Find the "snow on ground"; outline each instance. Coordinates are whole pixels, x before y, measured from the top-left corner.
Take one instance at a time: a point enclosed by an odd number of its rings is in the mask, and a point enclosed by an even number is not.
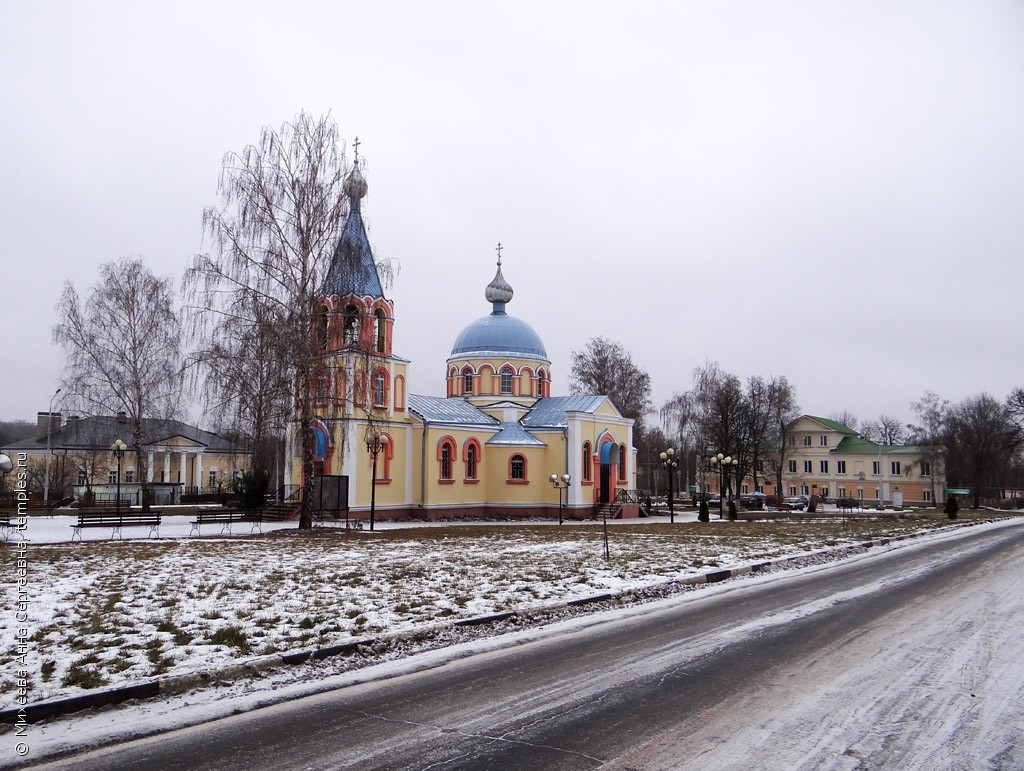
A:
[[[917,520],[864,523],[845,531],[836,523],[820,528],[719,523],[704,529],[616,523],[611,526],[611,560],[604,559],[602,528],[594,523],[557,526],[525,524],[416,527],[385,522],[377,532],[348,532],[325,528],[311,536],[297,534],[294,523],[266,527],[264,534],[249,535],[249,526],[235,527],[235,535],[190,537],[189,516],[166,516],[160,539],[111,540],[105,531],[88,530],[85,543],[53,543],[70,536],[73,517],[31,518],[27,533],[29,574],[30,702],[65,697],[98,687],[136,682],[149,677],[210,670],[253,657],[338,644],[346,641],[512,610],[521,611],[568,600],[682,578],[715,569],[792,554],[921,527]],[[14,706],[16,626],[8,623],[0,633],[0,708]],[[14,614],[17,587],[8,583],[0,596],[6,613]],[[0,551],[0,559],[13,561],[15,549]]]
[[[717,526],[699,534],[663,526],[610,528],[613,560],[605,563],[599,525],[575,525],[567,528],[461,525],[456,538],[450,528],[390,528],[399,532],[349,534],[325,532],[312,537],[289,534],[251,538],[185,538],[107,543],[37,545],[32,549],[33,583],[32,625],[37,629],[30,666],[35,674],[33,699],[83,692],[80,686],[62,685],[75,663],[112,684],[134,681],[157,672],[188,673],[252,658],[270,646],[309,648],[376,632],[439,626],[438,622],[509,608],[524,609],[615,588],[645,585],[701,571],[693,563],[736,564],[799,552],[808,554],[823,543],[861,542],[866,538],[915,528],[901,520],[811,536],[806,528],[780,527],[747,530],[746,541]],[[260,677],[227,682],[165,698],[85,714],[31,727],[33,759],[104,737],[125,737],[209,719],[223,712],[226,697],[235,709],[247,709],[348,683],[367,681],[405,668],[418,668],[596,621],[565,613],[568,619],[539,628],[517,629],[513,624],[453,628],[445,624],[433,651],[404,660],[417,646],[413,640],[368,658],[377,664],[361,670],[343,657],[265,671]],[[226,642],[215,644],[209,638],[231,626],[250,642],[248,652]],[[5,626],[1,648],[9,657],[13,639]],[[55,662],[48,678],[40,676],[47,661]],[[14,752],[4,752],[0,767],[14,758]],[[358,609],[365,622],[343,610]],[[958,537],[957,529],[933,537]],[[9,731],[2,737],[5,745],[15,740]]]

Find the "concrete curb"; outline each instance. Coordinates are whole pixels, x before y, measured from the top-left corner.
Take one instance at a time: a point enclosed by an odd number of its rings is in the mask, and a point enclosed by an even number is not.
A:
[[[15,708],[0,710],[0,724],[31,723],[92,708],[119,704],[135,699],[146,699],[182,693],[192,688],[251,675],[267,670],[345,654],[389,640],[413,640],[450,627],[486,625],[517,617],[520,612],[509,611],[457,620],[370,638],[363,638],[325,647],[259,657],[205,672],[155,678],[131,685],[114,687],[58,700],[38,702]],[[649,588],[710,584],[750,573],[760,572],[772,566],[823,554],[843,553],[872,548],[933,533],[933,531],[919,532],[868,541],[719,570],[653,584]],[[636,588],[558,602],[526,610],[531,615],[550,613],[568,607],[575,607],[642,595],[643,589]],[[958,523],[957,527],[969,527],[997,520]]]

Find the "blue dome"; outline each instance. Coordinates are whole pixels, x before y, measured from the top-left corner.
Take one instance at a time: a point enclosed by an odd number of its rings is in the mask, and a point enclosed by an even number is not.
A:
[[[501,311],[497,310],[488,316],[476,320],[463,329],[454,343],[451,356],[479,353],[505,353],[547,358],[545,348],[539,336],[530,325]]]

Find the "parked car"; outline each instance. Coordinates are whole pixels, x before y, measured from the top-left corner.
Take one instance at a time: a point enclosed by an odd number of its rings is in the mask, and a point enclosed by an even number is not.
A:
[[[784,508],[801,511],[805,509],[807,505],[807,500],[802,496],[797,497],[788,497],[783,500]]]
[[[848,509],[859,508],[862,504],[856,499],[848,497],[844,497],[842,498],[836,498],[836,506],[843,509]]]

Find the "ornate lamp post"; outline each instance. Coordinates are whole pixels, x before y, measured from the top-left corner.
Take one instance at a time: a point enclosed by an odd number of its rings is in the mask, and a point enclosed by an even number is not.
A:
[[[726,482],[729,474],[735,470],[739,463],[738,459],[735,459],[720,452],[709,460],[713,468],[716,466],[720,471],[721,479],[719,499],[720,497],[720,520],[724,515],[724,504],[726,493]]]
[[[68,451],[68,447],[52,448],[51,453],[55,458],[59,458],[59,462],[55,461],[56,464],[54,472],[57,480],[60,480],[60,495],[58,499],[58,505],[60,505],[60,500],[67,491],[64,486],[66,463],[66,458]]]
[[[571,476],[567,473],[560,476],[556,474],[551,474],[549,480],[555,489],[559,490],[559,525],[563,524],[563,490],[564,496],[567,500],[567,491],[571,481]]]
[[[375,518],[375,492],[377,476],[377,459],[379,454],[386,449],[388,441],[388,437],[375,430],[368,429],[365,438],[368,452],[372,455],[372,467],[371,500],[369,526],[370,531],[373,531]]]
[[[121,500],[121,465],[127,446],[122,440],[117,439],[110,448],[117,460],[116,495],[116,509],[118,513],[120,512]]]
[[[660,453],[660,459],[668,474],[668,504],[670,512],[670,523],[674,524],[673,480],[675,470],[679,465],[678,461],[674,459],[674,449],[670,447]]]

